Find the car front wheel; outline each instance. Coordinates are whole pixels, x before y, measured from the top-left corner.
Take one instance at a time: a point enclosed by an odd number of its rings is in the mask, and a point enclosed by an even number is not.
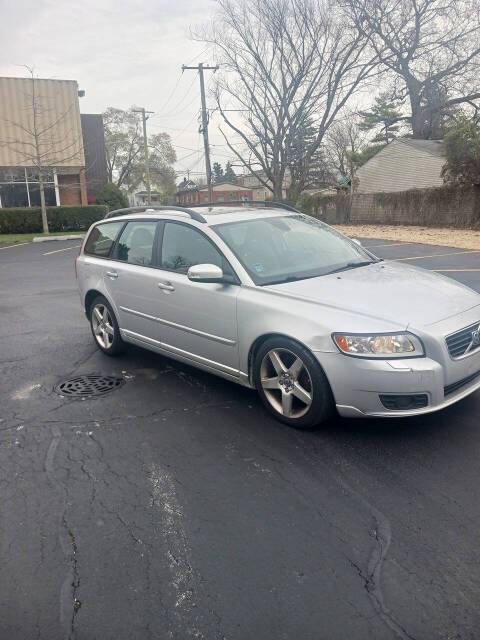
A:
[[[122,351],[123,343],[121,339],[118,324],[116,320],[115,315],[108,301],[102,296],[98,296],[93,301],[90,307],[90,322],[92,333],[98,347],[107,355],[116,355]]]
[[[269,339],[262,344],[255,355],[253,373],[255,385],[266,407],[276,418],[289,425],[301,429],[311,429],[332,416],[334,409],[334,403],[330,387],[322,368],[311,353],[303,346],[287,338],[278,337]]]

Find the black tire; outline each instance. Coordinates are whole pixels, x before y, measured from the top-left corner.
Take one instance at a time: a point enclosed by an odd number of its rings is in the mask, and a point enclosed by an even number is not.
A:
[[[265,406],[270,413],[280,421],[294,428],[305,430],[311,430],[334,415],[334,401],[329,383],[320,365],[308,349],[293,340],[279,336],[267,339],[259,348],[255,355],[253,365],[253,377],[254,383]],[[299,362],[293,358],[300,359],[303,365],[298,378],[290,377],[290,365],[294,371],[295,363]],[[278,374],[278,370],[273,369],[272,352],[275,357],[279,355],[281,360],[280,364],[288,369]],[[262,381],[262,374],[264,383],[276,385],[278,379],[279,389],[273,386],[265,390]],[[289,400],[290,406],[282,406],[286,395],[294,396]],[[307,390],[307,395],[301,394],[302,400],[298,399],[296,394]],[[310,396],[310,404],[304,400]],[[285,410],[291,415],[284,415]],[[271,372],[267,371],[271,364]]]
[[[89,315],[90,325],[93,337],[98,348],[104,353],[109,356],[115,356],[124,350],[124,344],[121,338],[118,323],[112,308],[107,299],[103,296],[99,295],[92,302],[89,309]],[[96,325],[98,325],[98,318],[96,319],[94,315],[96,309],[99,310],[103,308],[108,310],[108,317],[110,321],[106,326],[113,329],[113,336],[104,339],[104,334],[100,337],[96,332]]]

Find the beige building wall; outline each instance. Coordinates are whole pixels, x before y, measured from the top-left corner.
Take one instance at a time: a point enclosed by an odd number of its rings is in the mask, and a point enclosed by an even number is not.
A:
[[[12,78],[0,77],[0,167],[27,167],[36,165],[30,157],[34,148],[30,145],[34,142],[34,113],[36,117],[42,166],[64,168],[83,168],[85,163],[78,96],[77,81],[22,78]]]
[[[357,171],[358,185],[355,192],[362,193],[393,192],[443,186],[443,181],[441,174],[442,167],[445,163],[445,158],[419,149],[397,140],[391,143],[379,152]]]

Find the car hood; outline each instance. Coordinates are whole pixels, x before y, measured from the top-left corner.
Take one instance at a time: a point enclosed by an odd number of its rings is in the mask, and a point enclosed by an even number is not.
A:
[[[426,326],[459,314],[480,304],[480,295],[467,287],[439,274],[416,267],[387,262],[378,262],[370,265],[328,275],[286,283],[266,286],[265,289],[344,310],[369,316],[373,316],[407,326]]]

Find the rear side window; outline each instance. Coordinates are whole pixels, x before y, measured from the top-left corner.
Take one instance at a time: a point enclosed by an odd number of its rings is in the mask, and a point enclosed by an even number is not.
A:
[[[93,229],[88,238],[84,249],[84,253],[95,255],[101,257],[108,257],[113,243],[117,235],[125,222],[112,222],[98,225]]]
[[[116,251],[116,259],[122,261],[137,265],[152,266],[154,238],[157,226],[157,222],[143,221],[132,221],[127,224],[119,239]]]

